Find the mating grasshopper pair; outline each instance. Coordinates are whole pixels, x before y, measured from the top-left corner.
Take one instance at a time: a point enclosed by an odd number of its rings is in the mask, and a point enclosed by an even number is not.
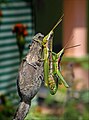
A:
[[[43,43],[43,51],[44,67],[44,76],[45,86],[49,88],[51,94],[53,95],[57,92],[58,86],[58,84],[62,84],[62,83],[66,86],[64,87],[69,87],[65,80],[64,79],[60,71],[60,62],[62,57],[64,53],[65,48],[64,50],[64,47],[60,52],[56,53],[52,51],[53,36],[54,30],[62,20],[63,14],[62,16],[57,23],[49,33],[49,34],[44,37],[43,40],[42,45]]]
[[[62,20],[62,19],[64,15],[63,14],[57,23],[53,28],[48,34],[49,35],[46,35],[43,39],[43,43],[42,41],[43,47],[43,52],[44,68],[44,76],[45,86],[49,88],[51,94],[53,95],[57,92],[58,88],[58,84],[62,84],[63,83],[65,87],[67,87],[68,89],[69,86],[65,80],[64,79],[61,73],[60,66],[61,59],[64,53],[65,49],[67,49],[69,48],[64,48],[66,47],[66,44],[65,46],[63,49],[57,53],[53,52],[52,50],[53,42],[53,38],[54,30]],[[78,45],[74,45],[76,46],[71,46],[73,47],[80,46]],[[72,47],[68,47],[70,48]]]

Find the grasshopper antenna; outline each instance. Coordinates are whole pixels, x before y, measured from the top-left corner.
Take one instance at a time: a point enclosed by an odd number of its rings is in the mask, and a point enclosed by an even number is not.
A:
[[[46,38],[46,40],[49,40],[50,36],[52,35],[54,30],[59,24],[61,22],[64,15],[64,13],[60,18],[56,24],[51,30],[44,38]],[[45,40],[44,39],[44,41],[45,41]]]
[[[72,38],[73,40],[74,35],[73,37],[73,34],[69,40],[68,39],[64,47],[65,50],[66,48],[66,47],[69,43]]]
[[[64,13],[60,18],[56,24],[52,29],[50,32],[54,30],[59,24],[62,20],[63,16],[64,18]]]
[[[77,44],[79,45],[76,45],[65,48],[65,50],[68,49],[76,47],[81,46],[81,44]]]
[[[70,39],[68,40],[67,41],[64,47],[64,50],[76,47],[81,46],[81,44],[73,45],[75,46],[65,47],[67,46],[69,42],[74,36],[72,35]]]

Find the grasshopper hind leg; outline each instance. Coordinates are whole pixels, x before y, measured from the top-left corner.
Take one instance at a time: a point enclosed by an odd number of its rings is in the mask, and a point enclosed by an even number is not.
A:
[[[66,88],[70,87],[69,86],[65,80],[64,79],[61,73],[59,72],[61,71],[57,71],[57,75],[61,78],[60,79]]]

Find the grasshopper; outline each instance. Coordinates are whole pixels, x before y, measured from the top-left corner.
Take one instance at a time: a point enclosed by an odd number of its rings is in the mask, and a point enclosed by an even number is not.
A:
[[[51,72],[49,70],[52,65],[52,59],[49,59],[49,57],[53,55],[51,55],[52,53],[52,43],[53,39],[52,41],[53,37],[53,34],[54,30],[62,20],[62,17],[64,16],[63,14],[57,23],[52,29],[43,39],[43,49],[44,47],[43,52],[44,66],[44,76],[45,86],[49,87],[48,86],[48,85],[49,72]],[[49,47],[47,46],[47,42],[49,44],[50,42],[51,46]],[[50,53],[48,52],[51,51]],[[49,64],[50,64],[50,65],[49,66]]]

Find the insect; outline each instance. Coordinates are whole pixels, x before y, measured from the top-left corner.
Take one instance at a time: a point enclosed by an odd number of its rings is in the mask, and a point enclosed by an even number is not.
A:
[[[56,86],[54,90],[53,87],[53,83],[51,82],[51,78],[50,81],[50,85],[49,83],[50,87],[50,92],[53,96],[55,94],[58,88],[58,84],[62,84],[62,82],[67,89],[69,86],[65,80],[64,79],[61,73],[60,65],[61,61],[66,49],[69,49],[75,47],[80,46],[80,44],[77,45],[75,45],[67,48],[63,48],[60,52],[56,53],[52,52],[52,56],[53,68],[52,72],[54,72],[52,74],[54,78],[55,82],[55,86]]]
[[[52,57],[51,53],[52,54],[52,46],[53,36],[54,30],[62,20],[63,15],[64,16],[63,14],[57,23],[47,35],[43,38],[43,43],[42,41],[43,45],[43,49],[44,47],[43,52],[44,66],[44,76],[45,86],[48,86],[48,81],[49,83],[48,78],[50,79],[49,74],[49,72],[51,76],[51,72],[52,68],[51,70],[52,64],[52,60],[51,55]],[[49,52],[50,50],[51,52]],[[47,44],[48,44],[48,45],[47,46]],[[48,48],[48,46],[49,46],[49,47]],[[49,58],[50,58],[50,59],[49,60]],[[49,64],[50,64],[50,65],[49,66]]]

